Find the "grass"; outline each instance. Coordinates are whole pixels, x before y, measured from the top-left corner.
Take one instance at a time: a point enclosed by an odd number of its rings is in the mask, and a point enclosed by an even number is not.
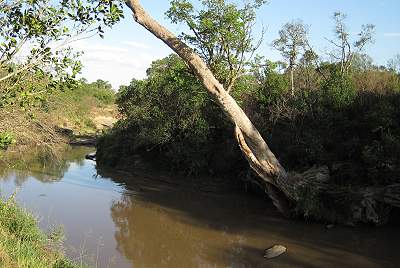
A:
[[[50,96],[44,106],[42,107],[53,120],[58,126],[67,128],[73,130],[75,134],[82,135],[95,133],[97,130],[94,119],[98,113],[105,115],[111,115],[108,110],[114,102],[114,98],[115,98],[113,90],[99,87],[95,83],[89,84],[84,83],[74,89],[55,92]]]
[[[9,268],[43,268],[47,267],[56,268],[75,268],[82,267],[75,264],[70,261],[63,255],[60,244],[62,236],[59,229],[47,235],[38,228],[37,221],[33,216],[23,209],[18,206],[15,201],[14,196],[7,199],[0,199],[0,267]]]

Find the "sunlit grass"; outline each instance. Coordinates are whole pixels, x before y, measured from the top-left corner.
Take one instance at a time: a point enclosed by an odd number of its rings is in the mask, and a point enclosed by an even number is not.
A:
[[[63,237],[62,233],[58,230],[47,235],[38,228],[37,221],[31,214],[17,205],[13,196],[8,199],[0,199],[0,267],[9,268],[17,268],[21,267],[38,268],[50,267],[55,268],[74,268],[83,267],[73,263],[65,258],[59,246]]]

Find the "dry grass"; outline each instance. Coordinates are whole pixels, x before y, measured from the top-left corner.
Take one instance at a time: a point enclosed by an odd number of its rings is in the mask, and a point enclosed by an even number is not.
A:
[[[17,264],[13,261],[12,261],[10,257],[2,246],[0,244],[0,267],[6,268],[10,268],[17,267]],[[5,234],[0,234],[0,237],[3,237],[4,235]],[[2,230],[0,230],[0,232],[5,232]]]
[[[75,135],[94,135],[116,121],[116,106],[108,103],[104,103],[95,97],[96,90],[91,90],[84,88],[72,91],[59,92],[49,97],[49,101],[39,108],[32,108],[30,112],[26,112],[15,106],[4,108],[0,108],[0,133],[10,133],[16,141],[14,144],[8,147],[7,154],[19,154],[21,159],[26,150],[38,150],[52,156],[58,155],[59,150],[64,148],[64,146],[71,139],[71,135],[64,134],[59,129],[68,129]],[[1,150],[0,152],[0,161],[1,159]]]
[[[6,110],[0,108],[0,133],[4,132],[11,133],[16,141],[16,143],[10,146],[6,152],[8,159],[14,159],[23,160],[24,156],[26,152],[39,151],[44,155],[48,155],[53,158],[57,156],[59,151],[61,150],[68,141],[68,137],[62,135],[61,133],[57,132],[57,126],[58,122],[52,118],[47,114],[40,114],[36,119],[29,118],[27,114],[23,112],[10,109]],[[0,151],[0,162],[2,159],[2,154],[6,154]]]

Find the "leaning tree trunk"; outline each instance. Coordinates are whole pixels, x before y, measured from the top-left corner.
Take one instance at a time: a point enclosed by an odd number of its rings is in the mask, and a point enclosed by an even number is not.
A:
[[[200,56],[171,32],[147,14],[140,4],[139,0],[125,0],[127,6],[132,10],[135,21],[141,25],[171,48],[175,52],[188,64],[208,92],[213,97],[229,119],[235,126],[235,135],[241,150],[252,168],[258,175],[260,179],[258,181],[264,187],[276,206],[283,214],[287,215],[290,210],[290,205],[297,202],[302,198],[300,195],[304,189],[314,188],[322,191],[325,187],[325,183],[329,178],[329,173],[327,167],[313,168],[301,174],[288,173],[281,165],[263,138],[244,112],[237,103],[228,93],[215,77]]]

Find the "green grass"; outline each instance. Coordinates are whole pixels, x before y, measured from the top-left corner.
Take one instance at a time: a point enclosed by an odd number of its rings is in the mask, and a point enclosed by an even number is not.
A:
[[[64,257],[60,249],[60,245],[62,236],[60,232],[56,231],[47,235],[38,228],[37,221],[32,215],[17,205],[13,197],[7,200],[0,199],[0,267],[9,268],[37,268],[43,268],[47,267],[58,268],[77,268],[82,266],[75,265]]]

